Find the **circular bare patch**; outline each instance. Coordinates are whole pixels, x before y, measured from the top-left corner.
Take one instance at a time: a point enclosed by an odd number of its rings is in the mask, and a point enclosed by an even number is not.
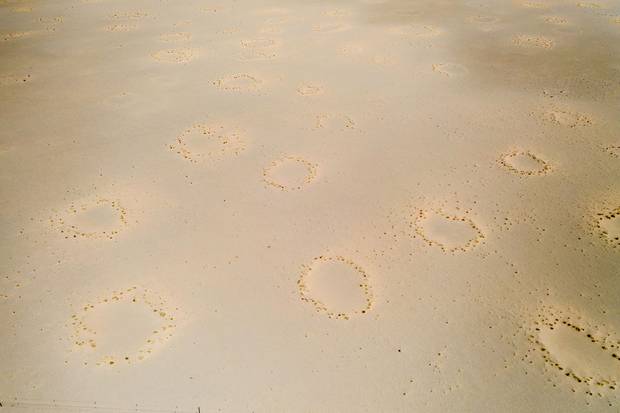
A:
[[[324,90],[321,86],[312,84],[305,84],[300,86],[297,90],[298,94],[302,96],[316,96],[324,94]]]
[[[272,162],[263,172],[263,180],[269,185],[286,191],[291,190],[300,190],[315,179],[317,172],[317,166],[314,164],[302,158],[294,156],[287,156]]]
[[[538,353],[551,370],[557,372],[556,380],[563,376],[576,384],[582,385],[588,394],[592,395],[592,391],[615,390],[620,380],[620,342],[611,339],[610,334],[602,331],[597,327],[585,322],[579,317],[572,317],[550,308],[543,308],[535,320],[528,336],[531,346],[530,353]]]
[[[113,366],[122,363],[129,364],[142,361],[150,355],[170,338],[176,326],[174,317],[162,298],[154,295],[146,289],[132,287],[125,290],[115,291],[109,296],[92,303],[84,304],[79,311],[71,316],[71,323],[73,331],[71,338],[75,347],[88,352],[86,365],[90,362],[99,366]]]
[[[213,84],[220,89],[229,91],[242,92],[254,92],[258,91],[261,87],[263,82],[259,79],[253,76],[246,74],[240,73],[242,74],[234,74],[218,80],[214,81]]]
[[[550,171],[551,168],[549,164],[541,158],[529,151],[513,151],[501,156],[499,160],[500,165],[504,167],[513,173],[525,176],[539,175],[543,175]]]
[[[361,267],[349,259],[341,256],[320,256],[313,259],[312,263],[304,266],[297,284],[302,301],[312,304],[318,312],[324,312],[329,318],[342,319],[348,319],[354,315],[366,314],[373,306],[373,297],[367,274]]]
[[[239,132],[227,129],[222,126],[214,126],[198,123],[187,129],[176,139],[175,143],[168,146],[170,150],[180,155],[185,159],[193,163],[203,162],[207,160],[215,160],[224,157],[234,155],[239,155],[245,148],[245,143]]]
[[[580,127],[584,127],[592,125],[592,119],[587,115],[568,110],[555,109],[549,111],[545,113],[544,118],[546,120],[559,125],[566,126],[573,128]]]
[[[55,217],[50,219],[52,226],[57,229],[68,239],[72,238],[111,239],[118,235],[121,230],[127,226],[127,212],[118,201],[101,198],[72,203],[69,206],[64,212]]]
[[[152,54],[152,57],[156,60],[161,62],[168,63],[183,64],[188,63],[194,59],[197,55],[197,51],[195,49],[185,48],[177,48],[175,49],[166,49],[160,50]]]
[[[479,243],[484,237],[483,233],[473,221],[467,217],[448,214],[439,209],[433,210],[428,210],[420,209],[413,219],[413,226],[415,233],[430,245],[439,247],[445,252],[450,252],[465,251],[469,250]]]
[[[529,48],[552,49],[555,45],[555,40],[551,39],[544,36],[530,35],[519,35],[513,39],[514,44],[521,47]]]
[[[432,65],[433,71],[442,75],[449,77],[462,77],[468,74],[469,70],[464,66],[460,64],[456,63],[441,63]]]

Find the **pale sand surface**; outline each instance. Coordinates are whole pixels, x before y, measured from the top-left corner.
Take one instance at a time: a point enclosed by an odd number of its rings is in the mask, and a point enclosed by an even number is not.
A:
[[[0,315],[0,411],[110,411],[267,412],[611,412],[620,410],[620,5],[619,1],[464,1],[344,0],[340,1],[0,0]]]

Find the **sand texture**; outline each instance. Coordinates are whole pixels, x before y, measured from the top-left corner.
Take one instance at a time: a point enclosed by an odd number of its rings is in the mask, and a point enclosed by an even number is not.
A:
[[[546,0],[339,0],[286,1],[277,0],[0,0],[0,412],[250,412],[620,412],[620,1],[587,2]]]

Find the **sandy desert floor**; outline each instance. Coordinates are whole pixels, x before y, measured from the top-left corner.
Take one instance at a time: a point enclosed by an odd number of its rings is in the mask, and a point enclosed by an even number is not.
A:
[[[0,412],[108,412],[365,412],[618,412],[620,403],[620,1],[277,0],[0,0]]]

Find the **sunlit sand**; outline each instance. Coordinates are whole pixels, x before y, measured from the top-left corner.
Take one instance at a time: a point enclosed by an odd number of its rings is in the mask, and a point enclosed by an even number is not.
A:
[[[620,2],[447,0],[238,1],[0,0],[0,312],[0,412],[19,412],[618,412],[620,408]]]

